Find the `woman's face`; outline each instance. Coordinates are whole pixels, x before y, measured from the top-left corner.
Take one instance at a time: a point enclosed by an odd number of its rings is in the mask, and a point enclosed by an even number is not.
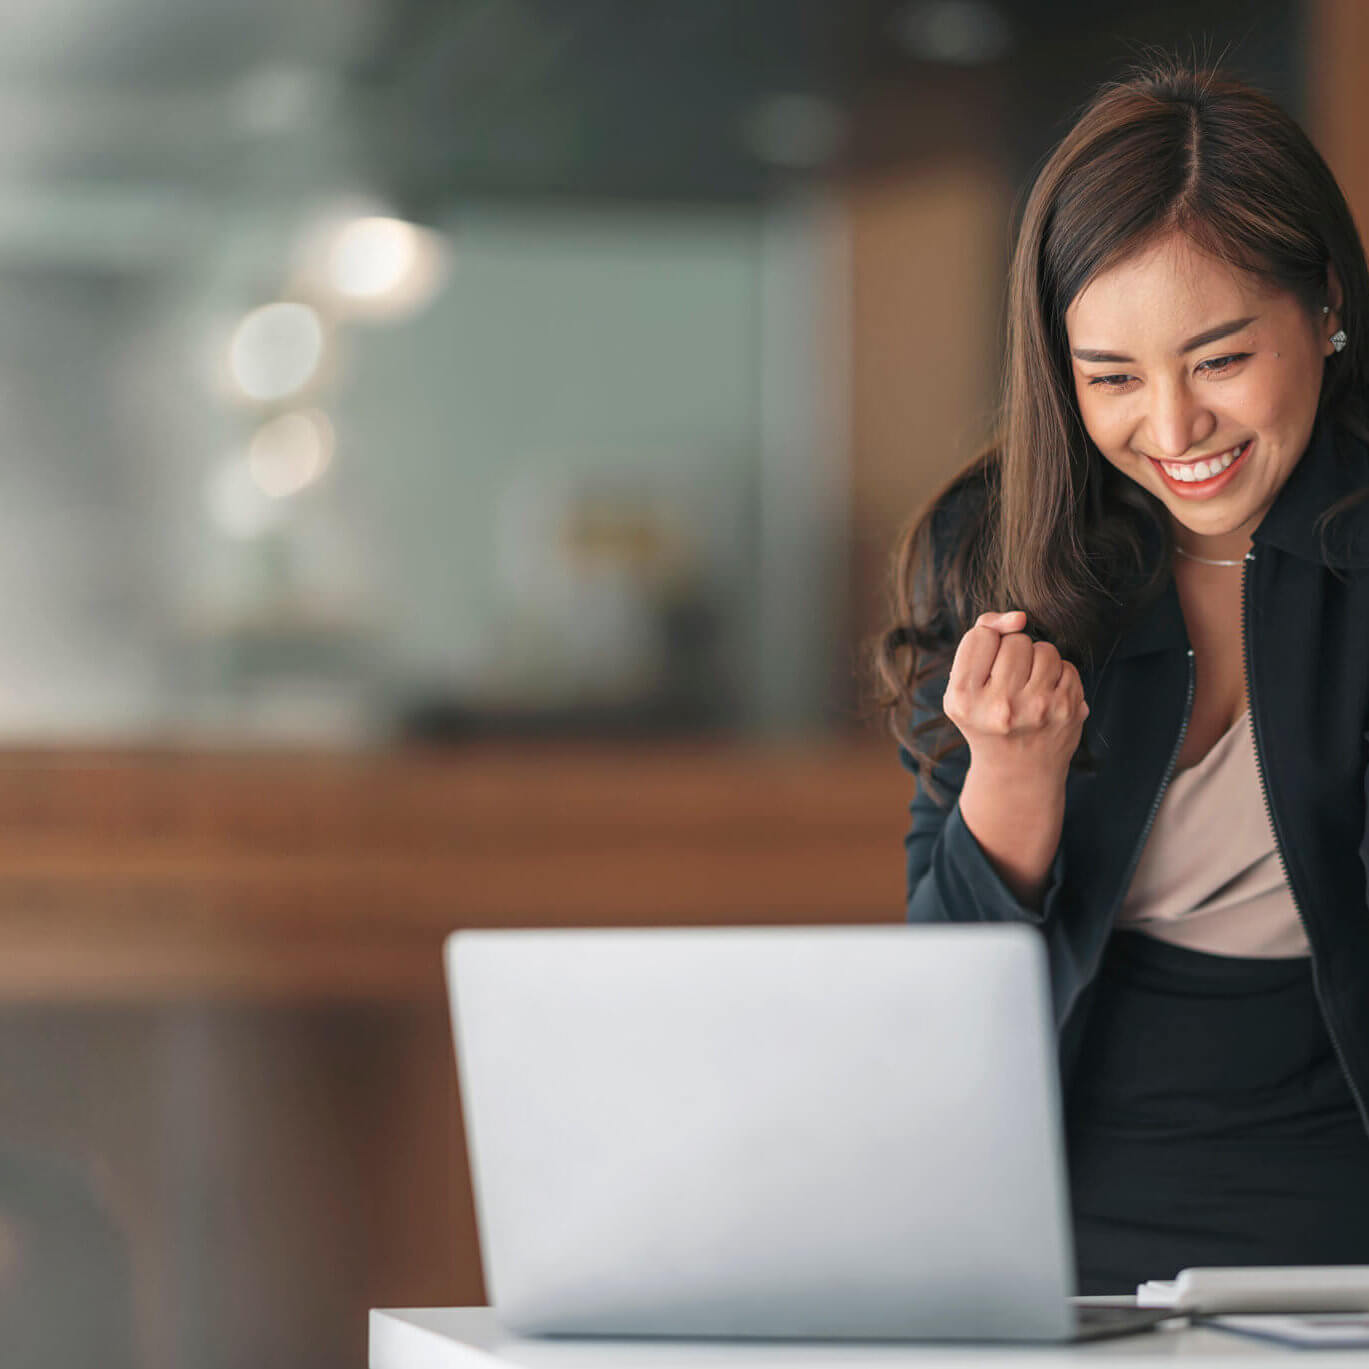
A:
[[[1339,326],[1336,297],[1331,312],[1313,317],[1299,299],[1207,255],[1178,233],[1166,236],[1094,278],[1067,309],[1066,324],[1077,397],[1084,426],[1104,457],[1120,471],[1156,495],[1169,511],[1181,546],[1214,555],[1244,555],[1249,539],[1303,453],[1313,426],[1330,336]]]

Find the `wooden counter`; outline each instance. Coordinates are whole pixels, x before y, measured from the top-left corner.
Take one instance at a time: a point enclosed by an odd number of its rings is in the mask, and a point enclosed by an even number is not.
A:
[[[364,1000],[425,997],[435,989],[441,937],[453,927],[890,921],[901,917],[901,838],[912,786],[890,747],[781,749],[645,744],[629,749],[562,746],[358,755],[10,752],[0,756],[0,1000],[99,1002],[221,998]]]

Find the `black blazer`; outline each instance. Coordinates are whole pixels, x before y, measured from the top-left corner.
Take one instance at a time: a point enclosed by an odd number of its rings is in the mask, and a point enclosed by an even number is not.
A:
[[[1369,448],[1345,431],[1319,421],[1306,452],[1255,533],[1242,575],[1247,684],[1257,756],[1279,851],[1309,941],[1318,1001],[1367,1128],[1369,1116],[1369,500],[1335,522],[1329,552],[1322,547],[1316,518],[1343,495],[1369,487]],[[907,838],[907,915],[910,922],[1021,921],[1039,924],[1046,939],[1065,1078],[1074,1063],[1103,950],[1177,758],[1193,697],[1195,665],[1173,580],[1082,678],[1090,713],[1085,732],[1096,767],[1069,776],[1063,832],[1041,909],[1027,909],[1004,885],[960,817],[957,799],[970,759],[963,745],[937,765],[931,777],[951,806],[939,807],[919,784]],[[944,677],[924,695],[923,717],[940,706]],[[916,771],[909,752],[901,749],[903,764]]]

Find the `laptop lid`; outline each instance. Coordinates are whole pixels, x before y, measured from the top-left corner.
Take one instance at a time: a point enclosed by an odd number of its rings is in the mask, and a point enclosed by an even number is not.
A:
[[[486,1285],[501,1322],[520,1333],[749,1337],[1064,1339],[1071,1335],[1073,1270],[1054,1047],[1043,946],[1032,928],[980,925],[459,932],[445,946],[459,1069]]]

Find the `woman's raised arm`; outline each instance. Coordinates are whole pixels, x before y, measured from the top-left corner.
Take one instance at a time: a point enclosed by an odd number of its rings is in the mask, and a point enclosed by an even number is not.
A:
[[[939,806],[922,783],[911,807],[912,825],[905,841],[908,863],[908,916],[910,921],[1042,921],[1048,915],[1061,877],[1059,849],[1067,774],[1088,711],[1077,670],[1047,643],[1033,643],[1023,630],[1026,615],[1016,612],[982,615],[960,642],[947,678],[924,686],[914,721],[943,712],[964,736],[968,745],[939,762],[929,779],[951,806]],[[902,753],[905,764],[916,770],[909,753]]]

